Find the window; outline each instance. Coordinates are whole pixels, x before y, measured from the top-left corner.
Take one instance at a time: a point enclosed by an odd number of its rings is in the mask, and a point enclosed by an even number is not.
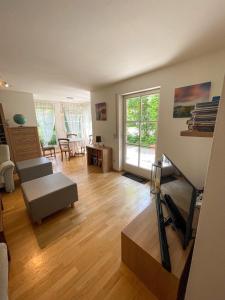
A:
[[[92,135],[92,127],[91,112],[91,108],[90,103],[84,103],[80,104],[74,103],[64,103],[63,106],[65,131],[68,133],[74,133],[76,134],[83,139],[84,139],[85,143],[87,144],[89,140],[89,135]]]
[[[56,133],[55,124],[55,116],[54,105],[50,103],[47,103],[43,101],[44,102],[35,102],[35,108],[38,126],[38,129],[40,140],[44,145],[56,145],[57,143]]]
[[[64,119],[65,131],[68,133],[74,133],[81,137],[81,131],[82,115],[81,106],[78,104],[64,104],[63,107],[64,115]]]

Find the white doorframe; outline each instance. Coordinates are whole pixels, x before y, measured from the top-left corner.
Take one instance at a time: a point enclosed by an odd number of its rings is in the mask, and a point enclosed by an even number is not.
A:
[[[123,96],[122,98],[123,106],[123,134],[122,132],[123,141],[122,146],[123,144],[122,156],[122,160],[123,170],[126,171],[131,172],[140,176],[142,176],[146,178],[150,178],[151,172],[151,168],[147,169],[143,168],[140,167],[140,159],[141,155],[140,154],[141,148],[140,144],[141,134],[140,135],[141,129],[141,121],[138,122],[139,124],[139,145],[135,146],[135,145],[133,146],[138,148],[138,164],[135,166],[127,163],[126,160],[126,148],[128,144],[127,143],[126,138],[127,134],[126,129],[127,131],[127,127],[126,114],[127,116],[126,107],[126,100],[130,98],[148,95],[159,94],[160,94],[160,91],[158,87],[157,89],[144,91],[144,92],[135,93]],[[140,114],[142,113],[142,110],[140,106]],[[141,107],[142,103],[140,100],[140,105]],[[156,123],[158,126],[158,119]],[[140,115],[140,120],[141,120],[141,116]]]

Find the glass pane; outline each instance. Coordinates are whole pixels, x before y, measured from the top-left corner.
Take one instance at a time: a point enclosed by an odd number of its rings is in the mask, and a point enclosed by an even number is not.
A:
[[[152,164],[155,160],[155,147],[140,147],[140,167],[146,169],[150,170],[152,166]]]
[[[141,107],[142,121],[157,121],[158,119],[159,98],[159,94],[153,94],[151,95],[146,95],[141,97]]]
[[[138,156],[139,148],[138,146],[130,145],[126,145],[126,159],[125,159],[127,164],[134,165],[134,166],[138,166]]]
[[[127,116],[126,117],[127,121],[139,121],[140,119],[140,97],[134,97],[126,100],[126,112]]]
[[[156,122],[142,122],[140,128],[141,126],[141,134],[140,141],[140,145],[146,147],[150,147],[155,146],[156,142],[157,124]]]
[[[139,145],[139,122],[129,122],[125,125],[127,126],[126,131],[126,143],[130,144]]]

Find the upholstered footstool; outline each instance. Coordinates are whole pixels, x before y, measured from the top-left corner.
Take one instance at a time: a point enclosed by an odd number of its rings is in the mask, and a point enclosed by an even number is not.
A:
[[[60,210],[69,206],[73,207],[75,201],[78,201],[77,184],[67,177],[61,173],[56,173],[22,183],[21,185],[24,198],[25,204],[33,222],[41,223],[42,219]]]
[[[48,158],[44,157],[40,157],[36,158],[22,161],[16,163],[16,167],[21,183],[38,178],[44,176],[48,175],[53,173],[52,164]]]

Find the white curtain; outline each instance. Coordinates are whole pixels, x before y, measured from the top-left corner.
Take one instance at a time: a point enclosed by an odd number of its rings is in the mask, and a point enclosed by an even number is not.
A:
[[[64,103],[63,105],[64,115],[65,129],[67,133],[74,133],[76,134],[84,140],[85,144],[88,144],[89,139],[89,135],[93,134],[92,133],[92,129],[91,110],[90,103],[79,104],[75,103]]]
[[[81,130],[83,139],[84,139],[86,144],[90,143],[89,142],[89,136],[92,135],[92,122],[91,111],[91,107],[90,103],[86,103],[82,105],[82,117]]]
[[[70,103],[64,103],[63,105],[64,117],[64,121],[65,129],[67,133],[74,133],[81,137],[81,128],[82,110],[81,105]]]
[[[38,127],[40,138],[43,140],[44,144],[48,145],[52,138],[54,133],[55,121],[55,117],[54,104],[42,101],[41,101],[39,102],[35,102],[36,118],[37,116]]]

